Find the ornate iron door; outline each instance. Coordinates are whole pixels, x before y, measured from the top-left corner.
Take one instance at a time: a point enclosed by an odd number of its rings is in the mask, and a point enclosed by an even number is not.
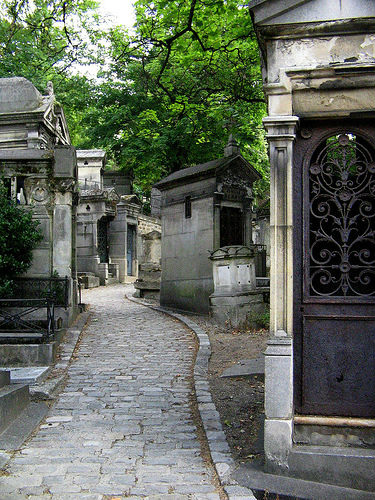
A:
[[[101,263],[108,263],[109,259],[108,254],[108,219],[104,217],[98,220],[97,227],[98,234],[97,235],[97,239],[98,253]]]
[[[220,213],[220,247],[234,245],[243,245],[243,218],[241,210],[238,208],[222,206]]]
[[[295,403],[298,412],[310,414],[375,417],[375,143],[375,129],[371,125],[340,122],[329,126],[325,123],[303,124],[295,149],[294,180],[295,192],[294,215],[294,349],[295,371]]]
[[[127,229],[127,274],[129,275],[133,275],[133,269],[134,249],[134,240],[135,230],[134,226],[128,224]]]

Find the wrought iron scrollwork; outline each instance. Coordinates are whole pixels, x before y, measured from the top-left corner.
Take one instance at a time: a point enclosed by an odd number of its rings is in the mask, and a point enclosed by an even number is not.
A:
[[[350,132],[328,138],[317,150],[312,158],[308,171],[309,185],[308,233],[309,265],[309,296],[342,297],[367,297],[375,295],[375,157],[373,149],[360,137]]]

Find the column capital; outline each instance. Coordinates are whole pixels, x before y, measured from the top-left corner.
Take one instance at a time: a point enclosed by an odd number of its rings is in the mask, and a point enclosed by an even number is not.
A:
[[[266,136],[268,140],[288,140],[292,141],[295,139],[296,131],[297,125],[298,127],[299,118],[298,116],[284,115],[279,116],[268,116],[263,119],[263,124],[267,131],[267,135]]]

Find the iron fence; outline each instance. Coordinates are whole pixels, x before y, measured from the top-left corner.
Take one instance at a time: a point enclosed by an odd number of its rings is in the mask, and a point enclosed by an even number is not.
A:
[[[36,278],[35,277],[29,278],[30,277],[15,278],[12,280],[14,285],[13,286],[11,298],[24,300],[37,299],[41,300],[46,299],[53,301],[55,306],[67,308],[69,304],[69,277],[64,277]]]
[[[0,299],[0,338],[9,338],[16,340],[33,337],[38,338],[43,341],[49,340],[54,334],[54,302],[50,299]],[[42,319],[38,314],[38,311],[45,308],[46,310],[46,320]]]
[[[260,244],[255,244],[254,247],[256,248],[255,259],[255,269],[256,277],[265,277],[267,273],[266,262],[267,253],[267,249],[266,245]]]

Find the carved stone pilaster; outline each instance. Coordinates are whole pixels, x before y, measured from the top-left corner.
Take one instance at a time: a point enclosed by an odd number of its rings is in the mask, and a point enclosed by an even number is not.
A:
[[[298,118],[294,116],[281,116],[279,117],[265,117],[264,123],[270,148],[271,179],[270,196],[270,222],[271,244],[271,279],[270,302],[270,327],[271,335],[277,336],[292,336],[293,328],[293,213],[292,207],[293,193],[293,178],[292,174],[293,146]]]

